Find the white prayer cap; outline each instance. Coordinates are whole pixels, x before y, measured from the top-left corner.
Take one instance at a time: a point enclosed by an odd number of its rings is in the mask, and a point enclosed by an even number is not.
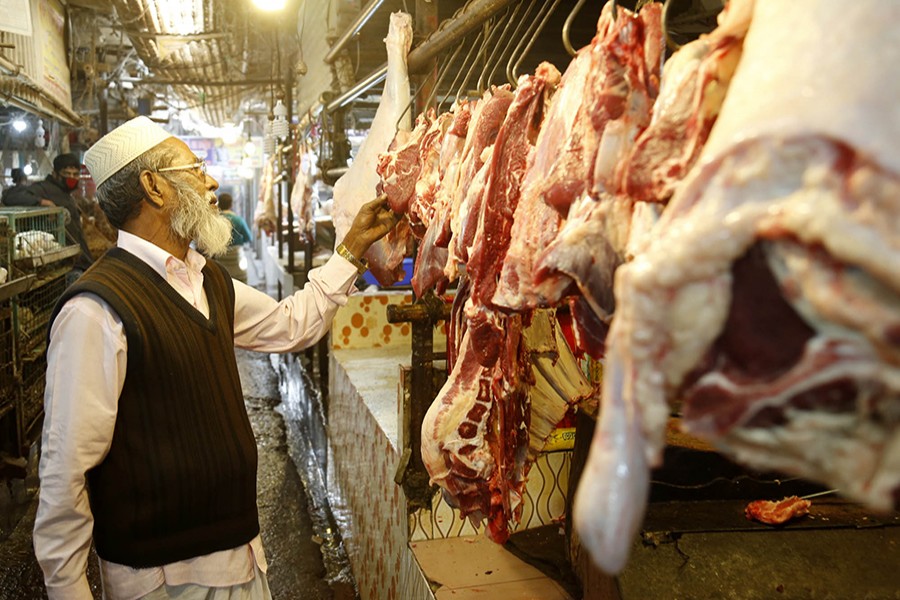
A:
[[[84,161],[97,187],[133,160],[145,152],[151,149],[163,141],[174,136],[145,116],[139,116],[126,122],[104,136],[85,152]]]

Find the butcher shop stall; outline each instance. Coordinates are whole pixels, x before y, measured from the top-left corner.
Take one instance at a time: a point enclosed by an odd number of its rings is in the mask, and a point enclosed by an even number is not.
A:
[[[372,2],[345,13],[337,32],[319,45],[307,22],[300,42],[303,65],[312,75],[324,62],[341,75],[339,88],[305,100],[301,75],[289,152],[272,154],[257,209],[257,222],[271,221],[274,233],[271,270],[286,294],[341,241],[361,204],[382,193],[403,220],[369,251],[359,290],[339,312],[329,338],[313,350],[279,361],[285,413],[294,422],[292,447],[322,510],[323,551],[352,572],[362,598],[894,598],[900,585],[900,246],[900,79],[885,76],[900,60],[900,5],[872,0],[733,0],[631,1],[500,0]]]

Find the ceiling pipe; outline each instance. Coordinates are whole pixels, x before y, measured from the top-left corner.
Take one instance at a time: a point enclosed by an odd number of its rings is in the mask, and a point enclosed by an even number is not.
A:
[[[368,76],[359,82],[350,89],[328,103],[325,107],[326,112],[331,112],[345,105],[384,80],[387,73],[387,65],[386,63],[374,71]]]
[[[463,39],[466,35],[480,26],[486,21],[511,4],[515,0],[475,0],[470,2],[453,16],[442,23],[440,27],[425,40],[410,52],[408,56],[408,69],[411,74],[421,73],[430,68],[432,60],[452,45]]]
[[[341,51],[347,44],[361,29],[371,18],[383,3],[384,0],[370,0],[368,4],[364,7],[349,28],[341,35],[333,46],[329,50],[324,59],[325,63],[330,64],[334,62]]]
[[[452,17],[442,23],[440,27],[423,42],[408,54],[408,69],[410,73],[419,73],[428,69],[432,60],[447,48],[463,39],[466,35],[483,24],[487,20],[508,6],[513,0],[474,0],[465,6]],[[325,106],[326,112],[331,112],[353,100],[384,80],[387,70],[386,63]]]

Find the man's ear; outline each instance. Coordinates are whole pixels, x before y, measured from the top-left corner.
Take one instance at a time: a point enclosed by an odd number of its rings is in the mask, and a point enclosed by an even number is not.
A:
[[[156,174],[147,170],[140,172],[139,178],[140,184],[149,203],[158,208],[162,208],[165,204],[163,188],[165,184],[163,179]]]

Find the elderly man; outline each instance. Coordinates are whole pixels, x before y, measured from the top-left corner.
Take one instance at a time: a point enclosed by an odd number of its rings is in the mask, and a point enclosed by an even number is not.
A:
[[[228,277],[225,268],[191,248],[192,241],[209,256],[225,251],[231,238],[231,223],[216,210],[216,183],[186,144],[147,119],[139,116],[106,135],[89,150],[84,159],[98,187],[97,198],[110,222],[120,230],[116,248],[111,249],[64,294],[51,320],[42,444],[40,501],[34,531],[34,543],[50,598],[91,599],[85,571],[91,539],[99,556],[106,599],[165,598],[269,598],[256,504],[256,445],[243,401],[233,346],[267,352],[295,351],[310,346],[325,334],[338,307],[344,304],[364,263],[356,259],[397,223],[382,197],[363,206],[338,252],[325,265],[311,272],[307,286],[281,302]]]

